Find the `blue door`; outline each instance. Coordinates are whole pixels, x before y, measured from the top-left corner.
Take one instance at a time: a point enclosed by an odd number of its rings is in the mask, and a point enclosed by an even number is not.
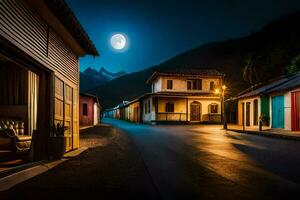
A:
[[[272,128],[284,128],[284,97],[282,96],[276,96],[272,97]]]

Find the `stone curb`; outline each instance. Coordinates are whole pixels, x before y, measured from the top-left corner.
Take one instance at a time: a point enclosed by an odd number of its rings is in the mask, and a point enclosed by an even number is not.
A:
[[[38,165],[34,165],[35,163],[32,164],[32,165],[25,169],[9,175],[4,177],[0,179],[0,192],[2,192],[11,188],[20,183],[32,178],[45,172],[68,160],[70,158],[76,157],[77,156],[89,148],[83,147],[76,150],[66,153],[63,158],[59,160],[49,161],[43,160],[45,161],[40,161]]]
[[[274,138],[283,139],[289,140],[300,141],[300,137],[296,136],[289,135],[277,134],[269,132],[259,131],[254,131],[244,130],[246,131],[241,130],[231,129],[227,129],[227,130],[240,133],[249,134],[257,135],[266,137],[270,137]]]

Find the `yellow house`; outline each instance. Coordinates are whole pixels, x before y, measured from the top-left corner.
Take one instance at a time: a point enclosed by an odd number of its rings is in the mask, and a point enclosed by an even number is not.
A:
[[[218,88],[223,84],[224,75],[215,70],[202,70],[180,70],[165,72],[154,72],[146,82],[151,85],[152,91],[130,102],[120,105],[114,109],[110,109],[104,116],[136,122],[150,123],[171,122],[221,122],[221,105],[220,96],[214,92]]]
[[[147,81],[147,83],[151,84],[152,92],[144,98],[142,102],[143,107],[142,122],[148,122],[178,121],[183,122],[221,122],[221,104],[219,95],[215,94],[215,89],[220,87],[222,84],[224,75],[215,70],[174,70],[176,71],[162,72],[154,72]]]

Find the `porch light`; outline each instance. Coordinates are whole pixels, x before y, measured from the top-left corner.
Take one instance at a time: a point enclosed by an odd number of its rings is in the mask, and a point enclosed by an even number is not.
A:
[[[224,84],[222,87],[223,91],[224,90],[227,88]]]
[[[220,90],[219,89],[215,89],[215,94],[219,94],[220,92]]]

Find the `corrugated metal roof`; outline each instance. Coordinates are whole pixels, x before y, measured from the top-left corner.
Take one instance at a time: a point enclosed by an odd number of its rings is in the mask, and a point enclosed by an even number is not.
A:
[[[244,98],[246,98],[256,96],[266,95],[274,92],[285,91],[289,90],[296,87],[300,86],[300,73],[297,73],[297,74],[289,76],[286,76],[282,78],[276,80],[266,84],[262,83],[263,84],[258,84],[258,86],[254,86],[253,88],[249,88],[238,94],[235,98],[239,99]]]

